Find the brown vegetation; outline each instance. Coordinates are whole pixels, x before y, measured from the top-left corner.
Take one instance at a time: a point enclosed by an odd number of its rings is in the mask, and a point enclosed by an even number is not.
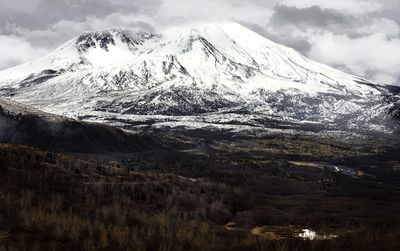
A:
[[[396,221],[397,213],[387,213],[400,208],[394,192],[386,201],[370,199],[370,194],[361,194],[356,191],[350,192],[346,190],[349,182],[354,186],[371,185],[342,176],[336,177],[337,187],[328,191],[320,188],[321,173],[307,173],[298,167],[291,168],[289,163],[271,160],[268,170],[256,168],[258,163],[251,163],[242,158],[234,160],[235,164],[224,161],[213,161],[204,156],[194,159],[182,157],[175,160],[142,157],[123,162],[86,160],[23,146],[0,145],[0,250],[183,250],[385,250],[400,250],[400,227]],[[277,233],[261,230],[260,226],[286,226],[291,224],[314,227],[322,231],[335,231],[340,237],[332,240],[309,241],[293,238],[273,238]],[[224,225],[232,221],[241,231],[228,230]],[[388,187],[376,187],[370,191],[383,191]],[[354,194],[353,198],[344,193]]]

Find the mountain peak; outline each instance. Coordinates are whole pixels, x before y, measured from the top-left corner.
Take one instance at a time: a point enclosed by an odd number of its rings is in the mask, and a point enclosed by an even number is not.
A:
[[[119,29],[111,29],[107,30],[93,32],[87,32],[79,36],[76,40],[75,44],[77,48],[80,52],[87,52],[91,48],[100,48],[104,50],[109,51],[109,46],[115,46],[118,41],[132,49],[139,45],[143,44],[147,40],[153,38],[154,36],[153,34],[143,31],[134,31]]]
[[[295,120],[330,121],[340,120],[345,116],[352,116],[359,121],[371,119],[372,115],[368,118],[358,116],[375,103],[381,106],[375,109],[386,107],[380,97],[387,92],[385,87],[339,71],[308,59],[294,50],[272,42],[238,23],[228,23],[195,24],[165,29],[158,34],[141,31],[122,30],[114,29],[85,33],[68,42],[47,56],[15,68],[0,72],[0,93],[54,113],[73,117],[97,114],[101,116],[128,116],[140,114],[167,115],[195,115],[201,113],[237,110],[246,110],[251,113],[255,111],[266,116],[274,115]]]
[[[136,79],[126,79],[123,85],[136,86],[135,82],[153,82],[158,85],[175,79],[190,79],[189,83],[201,84],[207,86],[219,85],[229,82],[230,88],[243,89],[260,89],[276,90],[288,88],[295,88],[307,92],[332,92],[351,93],[359,95],[378,91],[370,86],[361,84],[359,79],[331,68],[312,61],[306,58],[292,49],[276,44],[241,25],[233,22],[224,22],[220,23],[194,24],[164,29],[159,35],[139,30],[134,31],[119,29],[112,29],[85,33],[68,42],[52,53],[40,59],[12,69],[0,72],[0,79],[3,75],[3,82],[20,82],[32,75],[37,76],[48,70],[56,72],[75,72],[85,70],[87,75],[111,74],[119,74],[124,71],[135,72]],[[154,83],[146,83],[151,87]],[[171,71],[175,67],[177,72]]]

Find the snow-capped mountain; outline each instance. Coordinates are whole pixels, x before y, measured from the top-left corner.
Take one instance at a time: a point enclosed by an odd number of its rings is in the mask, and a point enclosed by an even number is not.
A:
[[[279,45],[236,23],[221,23],[165,29],[160,35],[141,31],[113,30],[86,33],[71,40],[50,54],[34,61],[0,72],[0,94],[49,112],[70,117],[105,122],[120,126],[153,122],[159,125],[185,125],[189,126],[232,125],[264,127],[272,121],[302,124],[319,124],[326,128],[368,129],[393,131],[398,123],[391,118],[398,116],[398,90],[393,87],[378,84],[339,71],[306,58],[292,49]]]

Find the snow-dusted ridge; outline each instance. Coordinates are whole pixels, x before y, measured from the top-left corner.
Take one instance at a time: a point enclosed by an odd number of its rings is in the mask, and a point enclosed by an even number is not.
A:
[[[15,100],[50,112],[75,118],[82,117],[113,124],[113,118],[128,122],[145,119],[157,120],[162,115],[161,123],[179,121],[203,121],[205,114],[214,119],[210,124],[226,121],[235,124],[255,124],[255,120],[273,119],[293,123],[308,122],[354,129],[361,128],[390,131],[398,124],[390,119],[396,100],[393,89],[339,71],[306,58],[292,49],[279,45],[236,23],[218,23],[169,28],[158,34],[139,31],[118,30],[114,29],[97,32],[88,32],[71,40],[50,54],[34,61],[0,72],[0,93]],[[182,116],[191,116],[191,119],[182,119]]]

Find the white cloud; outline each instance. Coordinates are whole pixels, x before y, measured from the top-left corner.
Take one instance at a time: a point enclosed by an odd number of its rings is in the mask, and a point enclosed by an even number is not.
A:
[[[330,32],[326,32],[322,34],[314,36],[311,40],[312,47],[308,55],[317,60],[324,63],[336,66],[344,66],[356,74],[362,76],[369,76],[379,81],[394,81],[400,78],[400,39],[389,39],[383,34],[378,33],[368,36],[356,38],[351,38],[346,35],[336,35]]]
[[[400,33],[400,28],[398,24],[394,21],[386,18],[376,18],[369,20],[366,24],[361,26],[355,27],[354,31],[359,34],[364,35],[370,35],[378,33],[383,33],[389,37],[398,37]]]
[[[25,40],[15,36],[8,36],[0,35],[0,69],[10,66],[20,64],[27,61],[37,58],[47,53],[47,50],[42,48],[37,48],[33,47],[30,43]]]
[[[267,23],[272,15],[272,10],[267,6],[262,5],[256,1],[243,2],[233,1],[233,2],[222,0],[205,0],[201,1],[195,0],[163,0],[157,12],[156,19],[163,23],[180,23],[184,21],[209,21],[232,20],[238,20],[257,23]]]
[[[381,72],[374,74],[374,80],[381,83],[388,83],[396,85],[396,84],[399,85],[398,81],[400,76],[396,76],[396,74],[392,74]]]

